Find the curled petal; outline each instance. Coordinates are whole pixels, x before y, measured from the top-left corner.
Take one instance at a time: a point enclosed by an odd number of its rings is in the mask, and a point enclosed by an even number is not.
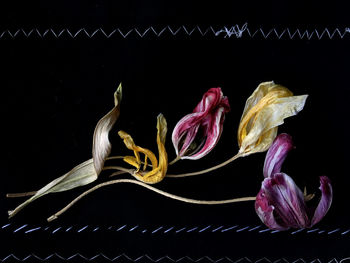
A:
[[[333,190],[329,178],[325,176],[321,176],[320,179],[320,189],[322,194],[321,199],[315,211],[311,222],[311,226],[312,226],[320,221],[325,215],[328,211],[331,205],[333,196]]]
[[[195,112],[208,113],[213,110],[220,104],[222,99],[225,98],[222,93],[221,88],[211,88],[204,94],[202,99],[197,105],[193,111],[195,114]]]
[[[138,169],[133,173],[134,177],[139,180],[149,184],[154,184],[160,182],[165,176],[167,171],[168,163],[167,153],[165,148],[165,144],[167,129],[167,124],[166,120],[161,113],[157,118],[157,141],[159,156],[159,163],[153,152],[147,149],[137,146],[130,135],[123,131],[118,132],[119,135],[123,140],[127,148],[134,151],[135,157],[129,156],[124,157],[124,161],[132,165]],[[142,171],[140,171],[141,161],[139,153],[143,153],[145,156],[145,163],[144,167]],[[147,159],[150,159],[151,163],[152,169],[151,171],[145,171],[147,167]]]
[[[157,118],[157,142],[159,157],[159,163],[158,167],[154,168],[148,173],[143,176],[143,181],[149,184],[154,184],[159,182],[164,179],[165,175],[166,176],[168,164],[168,160],[167,153],[165,147],[165,143],[167,131],[167,123],[165,117],[161,114],[159,114]]]
[[[294,182],[291,177],[283,173],[278,173],[266,178],[265,178],[262,184],[262,189],[270,205],[272,205],[275,209],[276,216],[280,219],[284,226],[294,227],[295,228],[301,228],[308,227],[309,223],[309,220],[306,212],[306,208],[302,191],[300,190]]]
[[[178,122],[173,131],[172,136],[173,144],[177,155],[181,157],[181,159],[198,159],[204,156],[210,152],[219,140],[222,131],[225,112],[226,114],[230,109],[229,103],[227,97],[224,97],[220,88],[212,88],[207,92],[205,93],[202,99],[191,114],[186,115]]]
[[[223,128],[223,124],[225,117],[224,113],[225,115],[224,108],[220,106],[212,116],[206,118],[202,125],[203,127],[204,125],[204,134],[206,134],[206,140],[200,145],[198,145],[197,152],[192,153],[192,155],[183,157],[183,159],[189,159],[196,160],[201,158],[208,154],[216,145],[221,135]]]
[[[247,115],[252,114],[251,109],[257,105],[268,93],[276,91],[280,93],[279,94],[278,96],[282,97],[289,96],[293,96],[293,93],[287,89],[286,88],[282,89],[276,90],[277,85],[272,81],[268,81],[270,82],[264,82],[259,84],[252,94],[247,100],[245,106],[241,119],[241,122]]]
[[[273,174],[278,173],[281,171],[281,167],[288,153],[293,147],[292,137],[287,134],[283,133],[279,135],[278,135],[269,149],[266,155],[263,172],[264,173],[264,177],[268,177],[272,175]]]
[[[124,161],[132,165],[137,168],[137,172],[140,169],[141,163],[140,153],[144,153],[147,162],[147,158],[151,160],[152,167],[156,167],[158,166],[158,162],[156,157],[153,152],[149,150],[136,145],[130,135],[123,131],[119,131],[118,134],[128,149],[134,151],[134,153],[135,157],[131,156],[128,156],[124,157]]]
[[[274,206],[269,204],[269,200],[266,197],[264,190],[262,188],[258,194],[256,198],[255,207],[256,212],[259,217],[264,224],[271,229],[276,230],[286,230],[290,227],[286,225],[280,225],[277,221],[274,214]]]
[[[111,145],[108,137],[109,133],[119,116],[120,112],[120,104],[122,96],[122,88],[121,83],[118,88],[114,94],[114,104],[115,104],[114,108],[103,117],[99,121],[96,126],[93,137],[93,149],[92,151],[94,166],[98,175],[101,172],[104,165],[105,160],[111,152]]]
[[[295,115],[303,109],[307,96],[308,95],[295,96],[286,88],[282,86],[274,84],[273,82],[267,82],[259,85],[257,89],[247,101],[241,120],[238,131],[238,141],[240,148],[240,152],[242,156],[248,155],[252,153],[266,151],[271,145],[277,133],[277,127],[283,123],[285,118]]]

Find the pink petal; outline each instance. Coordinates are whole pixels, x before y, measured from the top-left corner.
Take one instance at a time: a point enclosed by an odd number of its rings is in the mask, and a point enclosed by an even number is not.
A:
[[[331,205],[333,196],[333,192],[332,188],[331,183],[328,177],[324,176],[320,176],[320,189],[322,193],[321,199],[316,209],[313,217],[311,223],[310,227],[319,222],[325,215],[328,211]]]
[[[278,135],[269,149],[266,155],[263,172],[264,176],[264,177],[268,177],[272,175],[281,171],[281,167],[288,153],[293,147],[292,137],[285,133],[281,133],[283,134]]]
[[[191,144],[194,140],[198,132],[198,130],[200,127],[200,123],[199,123],[195,125],[194,125],[187,130],[185,139],[180,151],[179,154],[181,156],[185,155],[185,154],[187,150],[190,146]]]
[[[208,122],[205,127],[206,127],[205,133],[206,135],[206,139],[203,146],[202,147],[198,152],[192,155],[188,156],[184,156],[183,160],[184,159],[191,159],[193,160],[202,158],[204,156],[210,152],[216,145],[220,138],[222,132],[224,119],[225,119],[225,114],[224,109],[225,108],[221,107],[216,111],[215,115],[211,115],[207,116]]]
[[[182,155],[179,153],[184,153],[187,149],[194,139],[197,133],[199,125],[202,118],[203,113],[192,113],[185,116],[178,122],[173,131],[172,136],[172,141],[177,155]],[[183,139],[187,142],[185,148],[183,143],[181,146],[181,149],[179,149],[179,145],[185,135],[190,137],[188,138]],[[197,131],[194,132],[193,130],[197,130]]]
[[[177,155],[182,156],[182,159],[199,159],[211,151],[218,141],[222,131],[224,118],[224,114],[230,110],[228,99],[224,97],[220,88],[211,88],[204,94],[202,99],[198,105],[197,105],[192,113],[185,116],[178,122],[173,131],[172,136],[173,144]],[[193,151],[195,154],[188,156],[185,155],[188,149],[198,135],[200,129],[203,133],[203,142]]]
[[[203,96],[202,100],[200,101],[193,111],[194,112],[204,112],[208,113],[211,110],[218,106],[221,101],[223,97],[223,92],[222,94],[221,88],[210,88]]]
[[[264,224],[269,228],[275,230],[286,230],[290,227],[277,223],[276,219],[274,215],[274,206],[270,205],[268,200],[263,189],[261,189],[256,198],[255,207],[256,212],[259,217]]]
[[[303,228],[309,226],[309,220],[306,212],[306,208],[302,191],[300,190],[294,182],[291,177],[283,173],[277,173],[265,178],[262,184],[262,188],[270,204],[275,207],[275,213],[279,216],[286,226],[297,228]]]

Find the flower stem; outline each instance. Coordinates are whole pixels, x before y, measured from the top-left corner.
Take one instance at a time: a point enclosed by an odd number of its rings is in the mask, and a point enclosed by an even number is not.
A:
[[[120,166],[106,166],[102,169],[105,170],[117,170],[122,171],[126,173],[132,174],[133,169],[132,171],[132,169],[128,169]]]
[[[242,156],[243,155],[239,153],[227,160],[222,163],[207,169],[202,170],[195,172],[186,173],[182,174],[170,174],[166,175],[166,177],[173,178],[185,177],[197,175],[202,174],[204,174],[222,167],[228,164]]]
[[[6,194],[7,199],[8,198],[12,198],[23,197],[35,195],[37,191],[30,191],[32,192],[16,193],[10,193]]]
[[[107,157],[106,160],[120,159],[122,159],[126,156],[109,156],[111,157]]]
[[[47,219],[49,223],[50,222],[56,219],[65,212],[76,203],[84,197],[90,193],[102,187],[114,184],[121,183],[130,183],[138,185],[146,188],[157,193],[170,198],[180,201],[188,203],[197,204],[211,205],[222,204],[232,203],[246,201],[254,201],[257,197],[248,197],[238,198],[226,200],[214,201],[198,200],[186,198],[171,194],[151,186],[139,181],[134,180],[130,179],[116,179],[118,180],[113,180],[97,185],[83,193],[76,198],[66,206],[62,209]]]
[[[118,171],[114,172],[108,176],[109,178],[119,175],[127,173],[128,172],[122,171]]]
[[[175,159],[168,163],[168,165],[171,165],[175,163],[181,159],[181,156],[177,156]]]

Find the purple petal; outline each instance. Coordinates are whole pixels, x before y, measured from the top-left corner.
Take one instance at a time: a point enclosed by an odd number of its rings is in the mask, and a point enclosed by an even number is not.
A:
[[[222,95],[221,88],[212,88],[207,92],[205,93],[202,99],[191,114],[186,115],[178,122],[173,131],[172,136],[173,144],[177,155],[182,156],[182,159],[198,159],[209,153],[211,149],[215,146],[218,141],[222,131],[224,116],[225,113],[229,111],[229,106],[228,99]],[[192,155],[185,156],[187,153],[191,145],[198,135],[199,129],[203,138],[199,138],[201,142],[196,149],[192,150]]]
[[[293,147],[292,137],[285,133],[281,133],[283,134],[278,135],[269,149],[266,155],[263,172],[264,176],[264,177],[268,177],[272,175],[281,171],[281,167],[288,153]]]
[[[303,193],[297,186],[294,182],[291,177],[283,173],[277,173],[265,178],[262,184],[262,188],[268,201],[270,205],[274,206],[275,212],[280,218],[284,225],[295,228],[303,228],[309,226],[309,220],[307,215],[306,210]]]
[[[316,209],[313,217],[311,223],[310,227],[319,222],[325,215],[329,209],[331,205],[333,196],[333,192],[330,180],[329,178],[325,176],[321,176],[320,179],[320,189],[322,193],[321,199]]]
[[[287,230],[289,227],[285,225],[278,224],[274,215],[274,206],[270,205],[268,200],[266,197],[265,192],[262,188],[256,197],[255,208],[256,212],[259,217],[264,224],[271,229],[276,230]]]

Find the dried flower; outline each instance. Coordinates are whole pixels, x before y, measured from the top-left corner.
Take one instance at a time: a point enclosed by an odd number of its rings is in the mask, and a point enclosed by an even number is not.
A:
[[[93,158],[86,161],[78,165],[64,175],[54,180],[39,190],[30,198],[11,211],[9,211],[9,217],[12,217],[27,205],[33,201],[45,195],[50,193],[66,191],[77,187],[86,185],[96,180],[102,170],[105,160],[111,152],[111,146],[107,136],[109,132],[118,118],[120,113],[120,104],[122,96],[122,88],[121,83],[114,94],[114,103],[115,105],[112,110],[99,120],[95,128],[93,139],[93,150],[92,152]]]
[[[297,96],[293,96],[293,93],[286,88],[273,82],[265,82],[260,84],[250,97],[247,99],[243,114],[240,123],[238,131],[239,155],[244,156],[257,152],[261,152],[265,151],[269,148],[277,134],[277,130],[279,125],[283,124],[283,120],[288,117],[295,115],[303,109],[307,96],[308,95]]]
[[[316,207],[308,207],[307,202],[314,197],[309,195],[300,190],[290,176],[280,172],[281,166],[288,152],[292,147],[291,137],[286,134],[282,134],[277,137],[267,154],[264,167],[264,176],[266,177],[262,183],[261,189],[256,197],[255,208],[258,215],[264,224],[271,229],[281,230],[285,230],[289,228],[306,228],[311,227],[320,221],[325,215],[331,206],[332,200],[332,187],[329,178],[325,176],[320,176],[320,181],[321,199]]]
[[[223,124],[226,112],[230,111],[230,106],[227,97],[224,96],[220,88],[211,88],[204,94],[202,99],[195,108],[192,113],[185,116],[178,122],[173,131],[172,136],[172,140],[178,159],[190,159],[194,160],[199,159],[208,154],[214,147],[217,143],[221,135],[223,128]]]
[[[134,177],[139,180],[149,184],[154,184],[159,182],[165,177],[167,170],[168,164],[167,153],[165,148],[165,144],[167,129],[167,124],[166,120],[161,113],[157,118],[157,141],[159,156],[159,164],[156,157],[153,152],[147,149],[137,146],[130,135],[123,131],[118,132],[119,136],[123,139],[125,144],[127,148],[134,151],[134,156],[128,156],[124,157],[124,161],[135,167],[136,169],[133,174]],[[141,163],[140,153],[145,154],[145,159],[144,164],[142,170],[141,169],[142,161]],[[148,158],[151,162],[152,170],[150,171],[146,171]]]

